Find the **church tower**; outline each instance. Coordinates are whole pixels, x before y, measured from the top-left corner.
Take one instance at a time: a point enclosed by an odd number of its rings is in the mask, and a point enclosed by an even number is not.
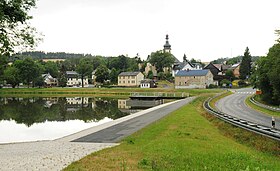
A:
[[[172,53],[171,52],[171,45],[169,43],[169,38],[167,33],[166,38],[166,43],[164,45],[164,50],[163,48],[164,52]]]

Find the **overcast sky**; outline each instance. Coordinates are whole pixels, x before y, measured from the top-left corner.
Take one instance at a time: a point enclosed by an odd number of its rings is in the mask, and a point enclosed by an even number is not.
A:
[[[182,62],[184,52],[189,59],[194,58],[203,61],[210,61],[222,57],[232,57],[244,54],[246,46],[248,46],[252,55],[266,55],[269,49],[275,42],[276,36],[273,31],[280,28],[280,14],[279,10],[280,4],[280,0],[39,0],[37,3],[37,8],[30,13],[34,17],[31,23],[36,29],[44,34],[44,41],[35,49],[47,52],[57,52],[90,53],[93,55],[112,56],[117,56],[122,54],[134,57],[138,52],[142,59],[146,59],[150,53],[162,49],[165,42],[165,35],[169,34],[169,40],[172,49],[172,53]]]

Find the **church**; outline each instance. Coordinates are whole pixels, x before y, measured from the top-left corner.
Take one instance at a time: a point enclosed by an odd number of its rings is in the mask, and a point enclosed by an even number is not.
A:
[[[166,72],[171,72],[171,73],[174,78],[178,71],[183,70],[198,70],[202,68],[203,67],[199,64],[193,64],[188,61],[186,55],[184,54],[183,58],[183,62],[180,62],[171,52],[171,46],[169,42],[169,36],[168,33],[165,37],[165,43],[163,46],[163,52],[170,53],[174,59],[174,63],[173,63],[171,68],[164,68],[163,70]],[[149,63],[147,63],[147,65],[145,69],[145,73],[148,74],[149,71],[152,71],[155,77],[157,74],[157,72],[155,66],[154,66]],[[149,56],[148,59],[146,60],[149,60]]]
[[[165,40],[166,38],[166,41],[163,47],[164,47],[163,51],[169,53],[173,56],[175,60],[173,65],[172,66],[172,76],[175,77],[175,75],[179,72],[177,71],[184,70],[198,70],[202,69],[202,66],[198,64],[194,64],[190,63],[191,62],[187,60],[186,54],[184,54],[183,58],[183,62],[180,62],[171,52],[171,46],[169,42],[169,36],[167,33]]]

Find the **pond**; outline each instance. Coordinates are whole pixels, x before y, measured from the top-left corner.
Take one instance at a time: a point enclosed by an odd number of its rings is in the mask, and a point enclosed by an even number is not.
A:
[[[8,143],[32,141],[45,140],[52,140],[63,137],[88,128],[120,118],[158,104],[158,103],[140,106],[138,105],[134,106],[130,104],[129,100],[117,99],[107,99],[83,97],[44,97],[22,98],[0,98],[0,143]]]

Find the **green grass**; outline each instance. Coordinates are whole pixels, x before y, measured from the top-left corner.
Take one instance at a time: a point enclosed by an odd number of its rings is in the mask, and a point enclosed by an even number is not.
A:
[[[151,89],[135,88],[14,88],[16,89],[8,88],[2,88],[4,89],[0,89],[0,96],[30,95],[53,96],[64,96],[69,95],[90,96],[95,96],[99,95],[106,96],[124,96],[128,97],[132,92],[153,92],[180,93],[185,92],[183,93],[188,93],[192,96],[198,95],[202,93],[218,92],[222,90],[217,89],[213,90],[214,89],[170,89],[158,88],[154,89],[150,88]]]
[[[119,146],[100,151],[87,156],[79,161],[73,163],[64,170],[280,170],[280,143],[278,142],[235,127],[225,123],[208,114],[202,109],[202,104],[206,98],[205,96],[198,98],[190,104],[186,105],[160,120],[143,129],[123,140]]]
[[[272,111],[262,107],[256,105],[250,101],[250,97],[252,96],[248,97],[247,97],[245,101],[245,102],[247,105],[248,106],[251,108],[263,113],[268,115],[273,116],[280,117],[280,112]]]

